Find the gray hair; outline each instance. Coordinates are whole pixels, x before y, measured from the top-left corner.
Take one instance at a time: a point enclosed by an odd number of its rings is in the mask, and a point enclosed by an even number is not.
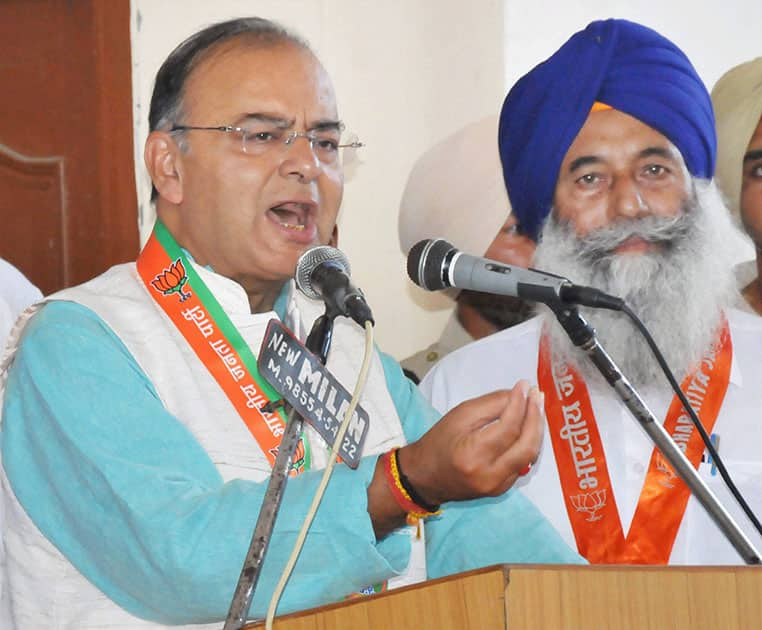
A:
[[[209,26],[186,39],[173,50],[157,72],[149,110],[149,131],[166,130],[182,116],[185,83],[192,71],[219,46],[234,39],[239,39],[249,45],[267,47],[287,43],[312,52],[307,42],[278,23],[258,17],[232,19]],[[157,197],[157,190],[152,187],[152,201]]]

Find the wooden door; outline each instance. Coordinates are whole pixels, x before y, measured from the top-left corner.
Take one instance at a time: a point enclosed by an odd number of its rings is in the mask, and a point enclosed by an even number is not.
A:
[[[116,263],[134,259],[139,248],[134,174],[129,0],[1,0],[0,5],[0,231],[0,256],[20,268],[45,294],[87,280]]]

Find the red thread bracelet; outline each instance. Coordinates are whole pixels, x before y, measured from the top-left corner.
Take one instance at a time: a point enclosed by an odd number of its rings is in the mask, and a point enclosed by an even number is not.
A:
[[[413,500],[400,479],[400,473],[397,460],[397,447],[388,452],[383,454],[381,458],[383,470],[391,493],[397,503],[407,514],[406,522],[410,525],[416,525],[418,529],[417,537],[420,537],[420,519],[440,514],[441,512],[438,506],[434,511],[428,510],[418,504]]]

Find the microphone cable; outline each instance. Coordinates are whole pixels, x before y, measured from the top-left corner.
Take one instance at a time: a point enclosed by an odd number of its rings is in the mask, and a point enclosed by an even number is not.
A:
[[[645,339],[648,345],[671,386],[701,437],[715,465],[727,487],[759,534],[762,535],[762,525],[737,488],[706,431],[696,413],[682,391],[660,350],[645,325],[626,303],[622,300],[621,311],[628,316]]]
[[[326,489],[336,463],[341,445],[362,392],[367,380],[373,352],[373,326],[371,321],[365,321],[365,347],[363,360],[351,401],[339,428],[325,469],[314,497],[293,547],[291,554],[277,584],[269,605],[265,622],[266,630],[271,630],[277,606],[304,544],[307,534]]]
[[[466,284],[455,283],[447,276],[461,252],[444,239],[428,239],[417,242],[411,249],[407,258],[407,271],[410,278],[415,284],[429,291],[439,290],[453,286],[465,288],[472,278],[467,274],[482,265],[490,265],[495,273],[494,282],[486,281],[484,276],[480,291],[502,295],[512,295],[536,302],[546,303],[555,312],[553,304],[579,305],[623,312],[629,317],[644,338],[671,386],[697,430],[725,484],[758,533],[762,536],[762,525],[736,487],[714,445],[673,375],[658,347],[645,326],[624,300],[590,287],[574,285],[563,277],[532,269],[522,269],[536,274],[526,281],[517,276],[513,285],[507,280],[513,272],[522,270],[494,261],[466,256],[464,260],[473,259],[478,265],[464,268]]]

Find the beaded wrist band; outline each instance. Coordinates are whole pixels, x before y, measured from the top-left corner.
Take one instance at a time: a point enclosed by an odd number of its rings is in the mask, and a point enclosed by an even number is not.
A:
[[[396,448],[382,455],[383,470],[393,496],[398,505],[407,513],[407,523],[418,527],[418,537],[420,537],[420,519],[436,515],[441,513],[440,507],[426,504],[413,489],[399,467],[397,454],[400,449]]]

